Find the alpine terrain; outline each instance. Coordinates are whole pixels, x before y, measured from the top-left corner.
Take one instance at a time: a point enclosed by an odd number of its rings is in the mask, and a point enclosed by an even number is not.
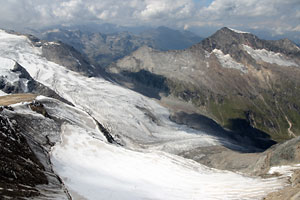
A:
[[[69,45],[59,42],[40,40],[34,36],[0,30],[0,90],[0,195],[1,199],[120,199],[124,200],[145,199],[177,200],[206,199],[299,199],[300,195],[300,117],[299,84],[300,66],[300,49],[289,40],[269,41],[261,40],[252,34],[224,28],[212,36],[184,50],[159,51],[145,46],[107,66],[105,73],[95,65],[90,64],[81,53]]]
[[[174,109],[174,114],[171,118],[176,122],[186,124],[195,128],[202,128],[197,126],[197,120],[202,119],[201,115],[207,116],[225,128],[248,137],[258,137],[264,140],[268,139],[268,135],[274,140],[278,142],[293,138],[300,134],[300,90],[299,86],[300,66],[300,48],[288,39],[273,41],[262,40],[252,34],[227,28],[222,28],[210,37],[195,45],[185,50],[161,52],[148,47],[141,48],[124,58],[111,65],[108,70],[116,80],[125,83],[131,83],[131,88],[141,89],[144,93],[161,99],[165,104]],[[173,98],[182,102],[183,106],[179,107],[174,104]],[[185,108],[187,104],[193,105],[192,109]],[[271,144],[264,141],[262,144]]]
[[[91,63],[105,67],[115,61],[128,55],[142,46],[148,46],[160,50],[175,50],[187,48],[202,40],[202,38],[188,31],[180,31],[161,26],[155,29],[148,29],[144,30],[139,33],[134,33],[123,30],[124,31],[106,33],[104,27],[98,31],[89,31],[86,29],[83,30],[76,27],[67,29],[65,28],[60,28],[48,29],[41,31],[32,31],[43,39],[54,42],[61,41],[74,47],[87,57]]]

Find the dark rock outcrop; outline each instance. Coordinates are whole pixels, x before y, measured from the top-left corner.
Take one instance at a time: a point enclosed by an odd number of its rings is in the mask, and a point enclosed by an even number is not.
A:
[[[56,43],[54,43],[49,42],[43,44],[42,49],[43,56],[48,60],[56,63],[69,69],[73,71],[79,72],[87,76],[96,76],[97,72],[95,68],[91,65],[89,63],[80,53],[71,46],[68,45],[60,42]]]
[[[215,49],[219,49],[225,54],[230,54],[233,58],[239,62],[249,60],[249,64],[255,64],[255,61],[245,52],[241,50],[239,46],[243,44],[247,45],[255,49],[265,49],[277,53],[282,53],[291,57],[296,58],[300,56],[299,49],[296,44],[291,41],[287,39],[283,39],[274,41],[270,40],[265,40],[261,39],[254,35],[250,33],[239,33],[226,27],[224,27],[208,38],[205,39],[198,44],[195,45],[191,48],[202,48],[210,52]]]
[[[44,40],[40,40],[40,39],[32,35],[26,35],[27,38],[31,41],[34,46],[39,47],[42,49],[42,54],[46,59],[55,63],[63,66],[73,71],[78,72],[84,75],[89,76],[94,76],[98,75],[98,72],[94,66],[90,64],[84,56],[73,47],[67,44],[63,43],[59,41],[55,42],[49,42]]]
[[[17,111],[10,107],[4,107],[1,109],[0,120],[1,125],[0,134],[0,148],[1,152],[0,171],[0,196],[6,199],[22,199],[26,197],[36,199],[71,199],[71,198],[61,179],[54,173],[49,153],[54,144],[60,141],[60,137],[61,127],[63,120],[50,115],[47,110],[41,102],[35,100],[31,103],[23,104],[19,106],[21,110]],[[25,109],[28,112],[21,112]]]
[[[48,181],[44,167],[38,159],[28,144],[24,136],[20,133],[20,129],[14,120],[11,121],[6,117],[0,114],[0,194],[1,198],[8,199],[12,198],[15,199],[23,197],[32,197],[40,195],[40,192],[34,187],[37,185],[44,184],[48,184]]]

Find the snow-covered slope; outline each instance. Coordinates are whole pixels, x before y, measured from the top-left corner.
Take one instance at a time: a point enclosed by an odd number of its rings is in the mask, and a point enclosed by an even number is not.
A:
[[[231,28],[229,28],[230,30],[236,32],[236,33],[245,34],[249,33],[250,32],[246,32],[238,30]]]
[[[159,199],[163,200],[170,199],[186,200],[195,199],[260,199],[267,193],[277,189],[284,185],[284,179],[280,180],[276,178],[264,179],[246,177],[232,172],[215,170],[209,169],[193,161],[161,152],[136,152],[104,143],[95,139],[88,135],[84,131],[72,126],[64,126],[62,134],[62,142],[54,147],[52,151],[52,161],[56,170],[63,179],[69,188],[69,192],[75,197],[81,196],[87,199],[121,199],[125,200],[144,199]]]
[[[280,53],[276,53],[271,51],[267,51],[266,49],[254,49],[247,45],[243,45],[244,50],[256,60],[259,61],[263,61],[268,63],[275,64],[282,66],[298,66],[297,64],[292,61],[288,60],[285,56]]]
[[[221,50],[215,49],[212,52],[216,55],[218,59],[221,64],[222,67],[227,68],[232,68],[237,69],[244,73],[246,73],[248,72],[247,67],[246,67],[242,64],[237,62],[233,59],[232,58],[229,54],[224,55],[224,54]]]
[[[49,61],[42,57],[41,48],[34,47],[25,36],[19,36],[0,31],[0,57],[14,60],[21,64],[30,74],[34,79],[49,87],[76,106],[76,108],[72,108],[63,104],[46,106],[50,114],[59,119],[68,119],[67,123],[63,123],[61,129],[61,141],[55,140],[56,144],[51,151],[51,159],[54,165],[55,172],[62,178],[74,199],[225,199],[260,199],[267,193],[277,189],[285,185],[285,179],[272,178],[268,179],[252,178],[230,172],[213,170],[192,161],[164,152],[178,153],[183,150],[225,143],[229,146],[236,146],[229,141],[215,137],[175,124],[169,120],[169,111],[154,101],[129,90],[113,84],[101,78],[88,78]],[[119,142],[126,147],[115,146],[107,143],[104,138],[99,136],[99,132],[93,123],[93,118],[105,126]],[[78,125],[86,122],[89,125]],[[42,97],[39,101],[45,101]],[[86,116],[81,118],[76,116]]]
[[[62,66],[60,66],[43,58],[40,53],[41,49],[32,46],[26,37],[11,35],[3,33],[0,36],[7,39],[0,41],[1,50],[0,55],[16,60],[27,70],[34,79],[49,87],[66,99],[72,103],[90,114],[103,124],[107,128],[111,130],[112,134],[116,137],[120,137],[121,142],[128,147],[143,146],[151,146],[152,148],[161,149],[172,151],[180,150],[180,148],[194,148],[198,146],[202,146],[219,144],[218,139],[200,132],[197,132],[184,126],[180,126],[170,121],[168,110],[164,108],[152,100],[132,91],[113,84],[101,78],[89,78],[68,70]],[[21,45],[23,48],[15,48]],[[176,149],[173,149],[176,142]]]

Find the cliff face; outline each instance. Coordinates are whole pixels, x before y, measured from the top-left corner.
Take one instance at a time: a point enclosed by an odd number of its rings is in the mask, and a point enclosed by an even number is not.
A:
[[[160,52],[147,47],[143,47],[109,67],[109,71],[120,83],[133,82],[136,88],[144,88],[149,91],[157,90],[166,96],[175,97],[186,102],[191,102],[196,108],[196,112],[203,114],[213,119],[224,127],[234,131],[245,131],[255,135],[248,128],[252,127],[271,135],[274,140],[281,141],[292,138],[300,133],[300,122],[299,118],[300,110],[300,103],[299,99],[300,93],[299,85],[300,65],[300,49],[289,40],[270,41],[262,40],[252,34],[235,31],[227,28],[223,28],[210,37],[188,49],[177,51]],[[152,84],[154,76],[161,76],[163,82],[158,86]],[[141,72],[148,75],[141,81],[140,76]]]
[[[38,190],[34,188],[36,185],[43,184],[49,184],[45,174],[45,169],[31,149],[28,144],[24,136],[20,132],[19,128],[16,123],[16,121],[10,121],[6,116],[0,115],[0,158],[0,188],[1,186],[0,195],[2,197],[24,197],[37,196],[40,194]]]
[[[45,144],[37,140],[33,139],[35,134],[40,134],[46,131],[45,129],[50,128],[50,126],[46,126],[45,121],[41,120],[39,126],[36,124],[32,126],[39,116],[34,116],[35,112],[30,109],[29,104],[24,106],[28,108],[26,113],[14,110],[18,107],[11,107],[9,106],[1,107],[0,118],[0,149],[1,153],[0,172],[0,188],[1,186],[0,195],[2,199],[19,199],[23,198],[38,199],[69,199],[69,196],[61,180],[53,171],[49,153],[51,145],[47,148]],[[13,95],[11,96],[15,101],[14,103],[25,101],[32,101],[36,96],[29,97],[29,95]],[[4,98],[0,97],[1,104],[4,104]]]

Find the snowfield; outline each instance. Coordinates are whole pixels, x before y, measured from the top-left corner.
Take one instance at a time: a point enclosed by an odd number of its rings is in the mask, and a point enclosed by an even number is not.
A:
[[[58,106],[46,106],[56,118],[69,119],[64,123],[60,134],[61,142],[57,142],[51,151],[51,159],[55,171],[63,180],[74,199],[161,199],[165,200],[186,199],[260,199],[268,193],[278,189],[286,185],[286,178],[270,178],[266,179],[247,177],[236,173],[211,169],[193,161],[179,157],[168,153],[176,153],[198,147],[202,147],[224,143],[234,146],[230,141],[220,141],[221,139],[206,134],[174,123],[169,120],[169,113],[167,109],[161,106],[157,102],[132,91],[109,82],[101,78],[89,78],[68,70],[64,67],[48,61],[42,57],[41,48],[34,47],[25,36],[19,36],[0,31],[0,57],[14,60],[24,67],[34,79],[49,87],[76,106],[76,109],[62,104]],[[108,144],[97,128],[94,118],[111,131],[113,136],[126,147],[122,147]],[[42,96],[38,100],[47,101]]]
[[[283,54],[272,52],[273,51],[268,51],[265,49],[254,49],[251,47],[247,45],[243,45],[244,50],[257,61],[263,61],[267,63],[275,64],[283,66],[298,66],[297,64],[289,60],[282,55]]]
[[[224,55],[224,54],[221,50],[217,49],[213,49],[215,50],[211,51],[215,54],[219,61],[222,67],[227,68],[231,68],[239,70],[244,73],[247,73],[248,71],[247,67],[244,66],[244,65],[237,62],[228,54]]]

